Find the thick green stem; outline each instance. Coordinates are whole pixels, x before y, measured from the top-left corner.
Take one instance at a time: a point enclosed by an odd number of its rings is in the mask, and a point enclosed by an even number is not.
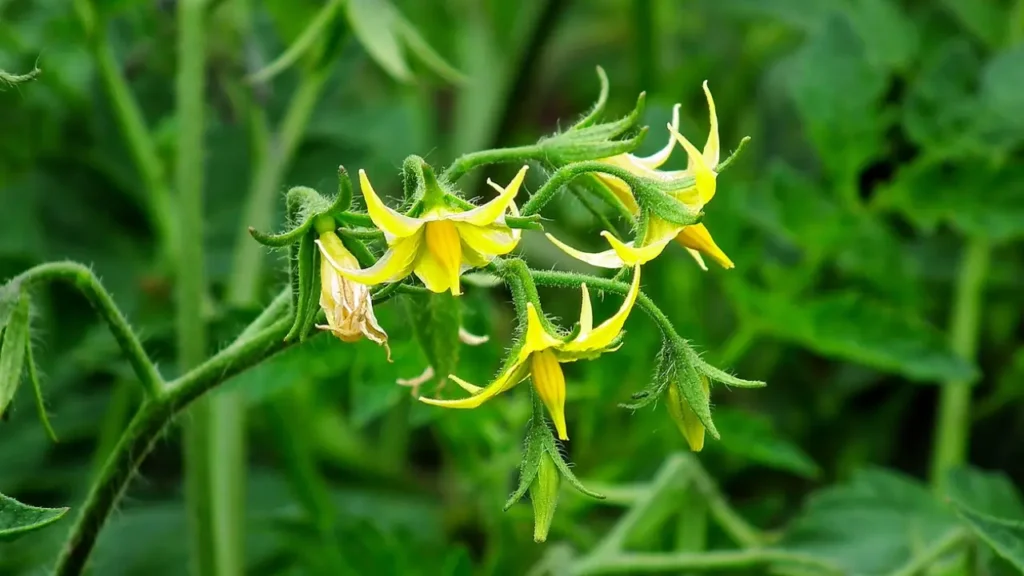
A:
[[[975,358],[979,337],[980,307],[991,254],[990,244],[984,239],[974,239],[968,243],[961,265],[952,313],[950,333],[951,345],[955,353],[968,360]],[[965,462],[969,439],[972,381],[947,381],[942,384],[935,433],[935,444],[932,458],[931,481],[936,490],[942,491],[949,471]]]
[[[182,374],[200,364],[206,355],[207,339],[203,307],[206,291],[204,237],[203,188],[204,160],[205,34],[205,0],[182,0],[177,3],[178,29],[178,70],[176,80],[177,117],[178,121],[177,162],[175,175],[178,209],[177,325],[179,366]],[[241,574],[243,565],[240,539],[234,537],[234,529],[221,521],[223,503],[216,493],[209,474],[215,458],[219,457],[216,444],[210,441],[211,431],[219,424],[208,400],[194,406],[185,428],[185,478],[192,556],[192,573],[201,576]]]
[[[576,178],[587,174],[602,173],[614,176],[622,179],[629,183],[637,181],[635,175],[619,167],[595,161],[586,161],[567,165],[555,171],[544,185],[532,195],[528,201],[522,206],[521,215],[525,217],[537,214],[547,205],[562,188]],[[631,220],[633,216],[632,212],[620,202],[607,202],[624,217]]]
[[[142,110],[132,94],[117,62],[105,31],[97,20],[97,14],[91,0],[74,0],[74,7],[90,44],[96,63],[98,72],[130,154],[143,182],[145,190],[144,199],[151,224],[157,232],[162,250],[169,256],[173,256],[178,244],[175,237],[174,209],[161,162],[153,139],[146,125]]]
[[[147,395],[156,396],[160,394],[163,386],[162,378],[137,337],[107,291],[89,268],[76,262],[65,261],[41,264],[26,271],[11,280],[10,284],[22,284],[26,289],[34,285],[58,281],[66,283],[84,295],[108,326],[122,351],[126,356]]]
[[[266,326],[258,331],[246,330],[252,335],[241,337],[228,347],[193,370],[167,385],[164,393],[159,397],[146,401],[131,422],[94,482],[58,559],[54,573],[57,576],[69,576],[81,574],[101,529],[120,499],[128,483],[154,444],[175,416],[203,394],[288,346],[283,339],[290,325],[291,319],[282,316],[287,309],[287,298],[282,306],[270,309],[252,324]]]

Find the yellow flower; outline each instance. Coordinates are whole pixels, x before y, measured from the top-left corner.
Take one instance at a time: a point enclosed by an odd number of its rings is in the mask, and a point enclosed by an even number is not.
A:
[[[385,347],[390,361],[390,350],[388,346],[388,335],[380,326],[373,312],[372,301],[368,286],[355,282],[344,277],[340,271],[359,268],[358,261],[345,247],[340,239],[334,231],[328,231],[321,234],[316,242],[321,255],[321,286],[320,305],[325,313],[328,324],[316,327],[330,331],[341,340],[347,342],[356,342],[364,336],[376,343]]]
[[[709,107],[710,131],[702,153],[678,131],[680,105],[674,106],[672,121],[668,126],[670,136],[667,145],[652,156],[640,157],[630,154],[621,154],[601,161],[623,169],[639,177],[652,180],[670,181],[693,177],[693,185],[668,193],[698,213],[713,198],[716,190],[716,171],[720,158],[720,150],[717,114],[712,96],[705,80],[703,87]],[[642,247],[635,247],[632,242],[623,243],[606,231],[602,233],[613,249],[598,253],[585,253],[566,245],[549,234],[548,238],[561,249],[575,258],[599,267],[616,268],[644,263],[658,256],[673,238],[685,247],[703,269],[707,269],[700,252],[709,256],[725,268],[733,268],[734,264],[716,244],[705,226],[700,223],[688,226],[680,226],[651,215]],[[641,210],[631,189],[623,180],[606,174],[597,174],[598,178],[635,214]],[[677,142],[688,154],[688,165],[685,170],[673,171],[658,170],[669,158]]]
[[[509,228],[504,222],[506,209],[513,215],[519,215],[513,201],[523,181],[528,166],[524,166],[507,187],[503,188],[488,179],[488,184],[500,193],[492,201],[467,211],[458,211],[441,201],[433,202],[420,217],[404,215],[386,206],[374,191],[364,171],[359,172],[361,188],[371,220],[384,234],[389,249],[374,265],[366,269],[344,268],[338,270],[339,274],[354,281],[370,285],[397,281],[413,273],[433,292],[442,293],[450,290],[454,296],[461,294],[460,274],[467,269],[487,265],[495,256],[507,254],[517,245],[521,235],[519,230]]]
[[[579,323],[581,329],[572,339],[566,340],[550,333],[545,329],[538,312],[531,302],[527,304],[527,324],[522,345],[506,368],[485,388],[478,387],[453,375],[449,377],[472,395],[466,398],[454,400],[420,398],[424,403],[451,408],[474,408],[493,397],[509,389],[532,375],[534,388],[549,411],[560,439],[568,440],[564,413],[565,381],[560,364],[578,360],[595,358],[603,353],[617,349],[622,328],[639,294],[640,267],[634,269],[632,285],[622,305],[616,314],[595,328],[587,285],[582,284],[582,305]]]

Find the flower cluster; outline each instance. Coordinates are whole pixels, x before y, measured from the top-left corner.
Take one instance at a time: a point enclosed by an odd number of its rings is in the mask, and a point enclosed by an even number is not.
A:
[[[418,398],[429,405],[451,408],[475,408],[530,378],[535,392],[535,409],[547,410],[559,440],[569,440],[565,414],[566,382],[561,365],[616,351],[622,342],[624,324],[640,298],[641,266],[659,256],[673,239],[687,249],[703,270],[705,254],[726,269],[734,266],[699,220],[716,191],[718,173],[723,169],[715,104],[706,82],[702,85],[709,111],[709,133],[701,151],[679,132],[679,104],[674,107],[666,146],[647,158],[632,154],[648,129],[636,126],[645,100],[642,94],[630,116],[599,124],[607,93],[607,82],[601,70],[602,94],[594,110],[568,130],[543,139],[533,146],[478,152],[462,157],[439,177],[423,159],[411,155],[403,166],[405,201],[403,210],[391,207],[375,191],[365,171],[358,172],[365,213],[351,211],[352,188],[342,168],[338,196],[330,202],[308,188],[293,189],[289,194],[289,216],[296,227],[278,237],[254,233],[265,245],[292,246],[295,319],[289,338],[304,338],[315,325],[349,343],[364,337],[387,348],[389,337],[374,315],[373,305],[398,292],[416,292],[451,301],[463,293],[462,275],[472,269],[485,269],[510,287],[521,328],[498,376],[482,387],[447,372],[455,366],[437,366],[441,376],[452,380],[469,395],[461,398]],[[534,285],[548,274],[532,270],[520,259],[508,256],[517,246],[525,229],[542,229],[537,217],[546,203],[571,180],[589,173],[609,204],[616,204],[636,232],[634,239],[622,241],[609,230],[600,232],[611,248],[601,253],[583,253],[547,233],[549,240],[572,257],[596,266],[622,270],[615,278],[631,275],[630,283],[571,274],[559,276],[561,286],[575,286],[583,292],[579,321],[570,331],[557,327],[545,316]],[[660,326],[666,339],[650,389],[633,396],[639,407],[663,396],[670,412],[693,451],[703,448],[705,430],[717,438],[709,413],[709,379],[736,385],[758,385],[731,377],[703,362],[669,324]],[[468,170],[491,162],[536,162],[548,180],[520,209],[515,201],[523,189],[529,166],[524,164],[506,186],[487,181],[497,196],[478,206],[465,201],[455,183]],[[520,485],[510,504],[536,481],[552,485],[551,475],[561,474],[583,491],[560,456],[542,416],[534,415]],[[625,297],[616,314],[595,326],[588,285]],[[447,315],[441,331],[475,345],[487,340],[466,334],[455,315]],[[678,145],[689,159],[685,170],[661,171]],[[416,389],[436,372],[430,365],[421,377],[402,382]],[[381,256],[374,257],[367,243],[383,248]],[[538,523],[538,539],[543,539],[547,529]],[[322,310],[326,323],[315,323]],[[535,480],[543,467],[545,480]],[[646,311],[657,310],[647,300]],[[550,510],[537,513],[549,519]]]

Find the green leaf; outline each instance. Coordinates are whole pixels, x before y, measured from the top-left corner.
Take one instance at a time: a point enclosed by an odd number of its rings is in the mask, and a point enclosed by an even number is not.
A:
[[[409,296],[404,298],[408,312],[412,320],[413,331],[430,364],[439,378],[443,379],[454,373],[458,365],[460,345],[459,330],[461,326],[462,308],[458,299],[449,292],[439,294],[433,293],[421,296]]]
[[[715,421],[722,433],[721,441],[713,445],[751,462],[771,468],[790,472],[809,479],[817,478],[821,471],[818,465],[802,450],[796,445],[780,436],[766,417],[738,410],[726,408],[718,408],[715,412]]]
[[[911,380],[930,382],[959,379],[970,380],[977,376],[976,368],[951,350],[942,333],[919,318],[851,291],[810,298],[795,302],[777,294],[770,294],[748,287],[733,286],[733,296],[749,317],[756,320],[764,330],[780,338],[797,343],[819,354],[860,363],[888,372],[900,374]]]
[[[1000,46],[1006,27],[1006,15],[1003,9],[997,6],[997,2],[978,2],[974,0],[941,0],[941,2],[950,13],[955,16],[966,29],[990,47]]]
[[[918,67],[917,72],[910,79],[903,107],[902,123],[908,135],[915,144],[931,149],[941,149],[971,144],[974,139],[973,128],[979,108],[974,91],[981,65],[981,61],[972,45],[963,38],[957,37],[946,40],[930,50]]]
[[[16,306],[10,314],[6,325],[3,329],[3,340],[0,346],[0,416],[2,416],[15,394],[21,379],[26,352],[29,345],[29,295],[25,292],[21,292]]]
[[[980,110],[986,114],[984,127],[988,143],[997,147],[1008,147],[1020,142],[1024,137],[1024,91],[1020,90],[1024,82],[1024,45],[1019,44],[995,55],[987,64],[982,74],[979,98]]]
[[[903,566],[911,559],[959,527],[952,513],[932,496],[928,489],[911,478],[892,472],[875,469],[856,473],[849,482],[826,489],[811,496],[801,514],[795,519],[778,545],[784,549],[816,556],[836,564],[845,575],[879,575],[891,573]]]
[[[878,204],[901,212],[922,231],[933,232],[940,223],[948,223],[967,235],[984,237],[996,242],[1003,242],[1024,236],[1024,189],[1018,184],[1024,176],[1024,166],[1013,164],[1001,167],[986,163],[938,164],[925,159],[902,167],[890,184],[879,189]]]
[[[11,541],[23,535],[45,527],[60,519],[70,509],[66,508],[44,508],[27,505],[0,493],[0,541]]]
[[[392,77],[403,82],[410,82],[412,78],[396,29],[400,16],[392,5],[384,0],[349,0],[347,10],[349,22],[356,37],[372,58]]]
[[[1024,501],[1009,477],[1003,472],[981,470],[976,468],[960,468],[949,473],[947,488],[947,494],[950,499],[977,512],[1014,520],[1024,520]]]
[[[958,514],[982,541],[986,543],[997,553],[1018,569],[1024,572],[1024,521],[1013,521],[984,514],[975,511],[954,500],[954,502]]]
[[[849,178],[883,149],[884,117],[878,113],[877,106],[884,94],[886,83],[885,69],[871,65],[865,44],[845,17],[835,13],[801,48],[788,63],[789,91],[823,162],[836,177]]]
[[[914,23],[903,11],[898,3],[890,0],[860,0],[849,4],[845,11],[854,28],[863,41],[869,62],[875,66],[900,70],[904,70],[913,62],[919,47],[919,35]]]
[[[342,0],[329,0],[309,23],[299,36],[279,57],[259,71],[251,75],[249,80],[253,82],[266,82],[287,69],[306,53],[313,44],[324,35],[330,24],[334,21],[335,16],[342,4]]]

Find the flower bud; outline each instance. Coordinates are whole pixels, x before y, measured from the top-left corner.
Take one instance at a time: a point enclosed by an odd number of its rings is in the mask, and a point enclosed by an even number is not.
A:
[[[530,496],[534,513],[534,541],[540,543],[546,540],[554,515],[558,498],[561,478],[559,470],[549,454],[545,452],[541,456],[537,474],[529,489]]]
[[[680,392],[678,382],[671,382],[668,386],[666,403],[670,415],[689,445],[692,451],[697,452],[701,451],[704,445],[705,429],[692,409]],[[706,376],[700,375],[703,394],[707,397],[710,395],[709,383]]]

